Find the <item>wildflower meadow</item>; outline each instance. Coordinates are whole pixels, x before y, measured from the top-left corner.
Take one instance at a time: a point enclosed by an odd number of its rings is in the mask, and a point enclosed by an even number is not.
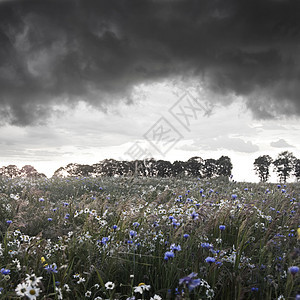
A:
[[[222,178],[213,179],[208,181],[196,178],[140,178],[136,177],[102,178],[85,177],[26,179],[19,178],[11,179],[2,177],[0,181],[0,299],[9,299],[167,299],[300,299],[300,220],[299,208],[300,184],[290,183],[280,185],[268,183],[239,183]]]

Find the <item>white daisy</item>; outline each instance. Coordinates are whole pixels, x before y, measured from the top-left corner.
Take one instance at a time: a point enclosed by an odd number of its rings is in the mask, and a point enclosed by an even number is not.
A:
[[[111,290],[114,289],[115,285],[113,282],[110,281],[106,283],[105,286],[107,290]]]
[[[39,297],[40,288],[34,287],[30,285],[28,286],[27,287],[25,293],[25,294],[29,299],[34,300],[35,300],[38,295]]]
[[[30,274],[26,274],[26,278],[25,280],[27,284],[27,285],[36,286],[41,282],[42,277],[38,277],[34,274],[28,275]]]
[[[154,296],[149,299],[151,300],[162,300],[162,298],[158,295],[155,294]]]
[[[28,287],[26,283],[23,282],[23,283],[18,284],[15,290],[15,291],[18,297],[19,296],[25,296],[25,291],[26,293],[27,287]]]

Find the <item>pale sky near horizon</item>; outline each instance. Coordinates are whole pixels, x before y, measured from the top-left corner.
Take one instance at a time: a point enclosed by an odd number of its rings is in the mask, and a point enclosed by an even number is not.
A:
[[[290,0],[230,0],[225,4],[221,1],[170,0],[118,1],[68,0],[64,1],[12,0],[0,2],[0,166],[15,164],[19,167],[29,163],[49,177],[58,168],[72,162],[92,164],[107,158],[130,160],[139,157],[131,151],[135,146],[157,159],[173,160],[186,160],[194,156],[199,156],[205,159],[227,155],[232,159],[234,180],[242,181],[259,181],[253,170],[254,159],[266,153],[275,159],[280,152],[288,150],[300,159],[300,76],[299,52],[300,18],[300,3]],[[277,178],[273,174],[271,181],[276,182]]]

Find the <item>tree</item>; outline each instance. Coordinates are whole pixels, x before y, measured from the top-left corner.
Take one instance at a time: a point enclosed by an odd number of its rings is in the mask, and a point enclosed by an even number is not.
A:
[[[217,174],[217,160],[213,159],[206,159],[204,165],[204,176],[208,178],[211,178],[216,176]]]
[[[144,173],[146,177],[156,177],[157,173],[156,164],[156,160],[153,158],[149,158],[151,159],[146,159],[143,161],[144,165]]]
[[[21,173],[21,172],[17,166],[15,165],[9,165],[5,167],[2,167],[1,170],[1,175],[5,177],[16,178],[14,177],[19,177]]]
[[[111,177],[115,175],[118,168],[118,161],[117,161],[114,159],[106,159],[99,163],[103,164],[102,165],[102,175],[106,176]]]
[[[93,172],[93,166],[88,165],[84,165],[75,163],[70,163],[64,168],[65,167],[61,167],[55,171],[53,176],[56,177],[78,177],[82,176],[86,177],[91,176],[91,175]]]
[[[231,159],[227,156],[221,156],[217,161],[217,175],[220,176],[224,176],[229,177],[231,174],[233,166],[231,162]]]
[[[294,174],[296,177],[298,182],[300,179],[300,159],[296,159],[294,169]]]
[[[204,160],[200,157],[191,157],[185,164],[185,170],[187,174],[187,175],[197,177],[202,177],[202,171],[204,163]]]
[[[293,154],[293,153],[286,151],[284,151],[279,154],[277,158],[273,163],[274,167],[274,170],[279,178],[280,182],[286,182],[286,181],[290,176],[291,171],[293,170],[297,159],[296,158]]]
[[[158,172],[157,175],[159,177],[171,177],[172,173],[172,163],[168,161],[162,160],[158,160],[156,163]]]
[[[172,165],[172,176],[174,177],[184,174],[184,169],[185,169],[184,165],[185,163],[181,161],[174,161]]]
[[[47,177],[43,174],[38,172],[33,166],[29,165],[24,165],[20,171],[20,177],[27,178],[36,178]]]
[[[268,155],[262,155],[264,156],[260,156],[254,160],[254,169],[256,173],[259,177],[261,182],[267,182],[270,176],[269,169],[270,166],[272,162],[272,158]]]

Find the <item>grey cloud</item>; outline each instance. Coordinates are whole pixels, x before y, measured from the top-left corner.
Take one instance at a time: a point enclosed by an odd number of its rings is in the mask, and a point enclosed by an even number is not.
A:
[[[134,85],[156,81],[177,76],[197,78],[215,93],[241,95],[246,97],[248,106],[257,118],[272,118],[277,115],[300,115],[300,91],[298,42],[300,33],[300,2],[291,0],[278,1],[264,0],[230,0],[225,2],[217,0],[175,0],[171,1],[143,0],[129,0],[125,1],[113,0],[16,0],[0,2],[0,125],[7,123],[22,126],[33,124],[45,124],[51,115],[59,112],[53,109],[53,105],[63,103],[72,108],[80,101],[85,101],[94,106],[103,109],[117,101],[132,102],[132,93]]]
[[[289,144],[283,139],[279,139],[279,140],[275,142],[271,142],[270,144],[272,147],[279,148],[293,148],[295,147]]]

